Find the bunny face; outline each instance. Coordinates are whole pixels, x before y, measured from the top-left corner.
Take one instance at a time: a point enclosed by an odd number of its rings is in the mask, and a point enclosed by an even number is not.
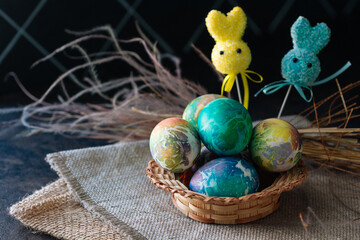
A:
[[[249,48],[245,42],[241,41],[224,41],[222,42],[217,42],[212,51],[212,56],[211,54],[212,61],[214,65],[218,71],[224,74],[239,73],[245,71],[249,66],[251,62],[251,53]]]
[[[321,70],[320,66],[320,62],[318,58],[315,53],[306,49],[291,49],[283,58],[281,64],[281,70],[283,78],[284,78],[294,83],[297,82],[306,83],[304,84],[310,85],[316,80],[319,75]]]
[[[226,15],[213,9],[208,15],[206,19],[206,25],[210,34],[214,39],[216,43],[212,51],[212,61],[216,69],[223,74],[237,74],[246,70],[250,64],[251,60],[251,53],[249,48],[245,42],[241,39],[246,27],[246,15],[240,7],[235,7]]]

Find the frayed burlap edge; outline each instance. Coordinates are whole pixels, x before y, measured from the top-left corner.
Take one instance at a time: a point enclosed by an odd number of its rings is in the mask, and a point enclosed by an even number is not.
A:
[[[38,232],[43,232],[58,238],[75,240],[86,239],[108,240],[123,239],[128,239],[125,235],[119,233],[112,224],[107,223],[93,217],[80,203],[76,201],[74,196],[70,192],[63,178],[61,178],[56,181],[51,183],[10,207],[9,212],[10,214],[26,226]]]
[[[88,195],[84,190],[81,185],[77,180],[72,174],[70,170],[66,164],[66,158],[61,152],[57,153],[48,154],[45,159],[56,172],[59,176],[63,178],[66,183],[69,190],[74,197],[96,218],[98,218],[107,223],[112,224],[117,231],[121,234],[129,238],[140,239],[147,239],[137,231],[126,224],[107,211],[102,207],[96,204]],[[138,144],[142,142],[146,142],[147,140],[123,143],[129,145]],[[109,146],[105,146],[105,148]]]

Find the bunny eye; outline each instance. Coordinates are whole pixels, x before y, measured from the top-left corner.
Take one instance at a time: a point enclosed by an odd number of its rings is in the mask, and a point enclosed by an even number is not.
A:
[[[240,48],[236,50],[238,54],[239,52],[239,55],[242,51]]]
[[[293,62],[295,63],[299,61],[298,60],[297,58],[293,58]]]
[[[219,54],[222,55],[224,54],[224,51],[220,51]]]
[[[308,68],[311,68],[312,66],[311,62],[310,64],[309,62],[307,65]]]

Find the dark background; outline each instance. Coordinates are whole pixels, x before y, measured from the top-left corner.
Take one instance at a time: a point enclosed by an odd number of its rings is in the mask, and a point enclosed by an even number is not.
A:
[[[248,25],[243,38],[249,45],[252,52],[253,60],[250,69],[262,74],[264,78],[264,84],[254,84],[250,82],[250,113],[254,119],[276,116],[287,88],[285,88],[270,96],[261,95],[254,99],[253,94],[265,84],[281,79],[280,62],[284,54],[292,48],[290,33],[291,24],[301,15],[308,18],[312,25],[324,21],[332,30],[331,41],[319,54],[322,70],[319,78],[324,78],[335,72],[349,60],[354,65],[339,77],[340,86],[359,80],[356,72],[359,64],[359,13],[360,5],[358,0],[317,0],[239,1],[229,0],[167,1],[163,0],[151,1],[138,0],[76,1],[26,0],[0,1],[0,106],[21,106],[31,102],[21,91],[13,80],[4,81],[5,76],[12,70],[17,74],[22,82],[35,96],[39,97],[62,72],[82,62],[75,61],[64,54],[58,54],[55,58],[30,69],[31,64],[76,37],[65,32],[65,28],[76,31],[90,30],[94,27],[109,24],[116,30],[118,39],[127,39],[139,36],[135,27],[136,20],[144,32],[152,41],[157,41],[160,50],[164,53],[171,53],[180,57],[183,76],[193,81],[199,82],[213,93],[220,93],[220,84],[212,70],[189,46],[192,42],[209,57],[214,43],[206,29],[204,20],[210,9],[218,9],[225,13],[231,10],[234,5],[242,6],[248,17]],[[99,71],[99,77],[105,81],[111,77],[128,76],[130,70],[117,61],[111,68]],[[310,105],[301,99],[299,95],[293,90],[283,114],[293,114]],[[319,100],[336,91],[336,83],[332,82],[314,88],[315,100]],[[101,41],[94,40],[86,45],[86,51],[93,52],[113,49]],[[79,55],[68,50],[67,55]],[[79,72],[81,78],[85,73]]]

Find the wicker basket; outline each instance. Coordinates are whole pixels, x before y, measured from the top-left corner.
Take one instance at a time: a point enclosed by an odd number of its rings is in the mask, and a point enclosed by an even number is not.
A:
[[[292,169],[277,176],[273,184],[259,192],[247,195],[239,198],[229,197],[209,197],[189,190],[183,183],[176,179],[175,174],[168,172],[157,165],[156,161],[152,160],[148,163],[147,171],[147,175],[152,182],[159,188],[168,192],[172,193],[172,201],[177,208],[187,216],[198,221],[206,223],[227,224],[236,224],[250,222],[264,217],[275,211],[280,205],[279,197],[282,192],[289,191],[293,188],[301,184],[307,177],[307,170],[302,160]]]

